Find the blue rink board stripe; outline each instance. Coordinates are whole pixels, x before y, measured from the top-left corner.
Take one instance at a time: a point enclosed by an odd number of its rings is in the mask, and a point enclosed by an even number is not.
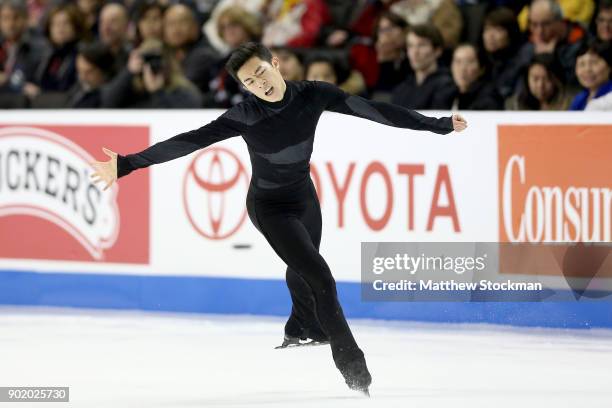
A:
[[[290,300],[284,280],[245,279],[205,277],[59,273],[43,273],[5,270],[0,272],[0,304],[9,305],[48,306],[111,309],[132,309],[173,312],[247,314],[287,316],[290,310]],[[337,282],[337,288],[345,314],[350,318],[363,318],[457,323],[462,322],[503,324],[507,325],[576,328],[605,327],[612,328],[612,302],[550,302],[546,303],[510,302],[501,303],[419,302],[362,302],[359,282]]]

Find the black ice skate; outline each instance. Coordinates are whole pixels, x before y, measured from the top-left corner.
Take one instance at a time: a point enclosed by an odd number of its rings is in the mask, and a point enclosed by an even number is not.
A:
[[[308,346],[324,345],[329,344],[329,340],[328,336],[318,330],[303,329],[301,335],[293,335],[285,333],[283,343],[279,346],[275,347],[275,349],[280,349],[297,347]]]
[[[341,367],[338,367],[345,380],[346,383],[351,389],[362,392],[365,396],[369,397],[369,387],[372,381],[371,375],[368,370],[364,359],[358,359],[352,361]]]
[[[310,338],[305,337],[301,337],[303,338],[286,335],[285,334],[283,342],[281,345],[275,347],[275,349],[279,349],[309,346],[324,345],[329,344],[329,340],[318,340]]]

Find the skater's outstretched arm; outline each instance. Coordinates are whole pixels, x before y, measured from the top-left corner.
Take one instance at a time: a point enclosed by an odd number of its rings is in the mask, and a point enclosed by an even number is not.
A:
[[[92,174],[93,182],[103,181],[107,184],[104,189],[109,188],[116,179],[126,175],[139,168],[145,168],[154,164],[166,162],[186,155],[220,141],[243,134],[245,125],[229,118],[232,114],[230,110],[213,121],[197,129],[182,133],[164,141],[158,143],[140,152],[123,156],[103,147],[104,153],[111,157],[109,161],[91,163],[96,171]],[[239,109],[238,105],[231,109]]]
[[[467,127],[467,123],[458,113],[449,117],[437,118],[425,116],[415,111],[394,104],[370,100],[358,96],[350,95],[334,85],[325,82],[313,81],[314,93],[315,97],[323,99],[322,103],[326,110],[355,116],[367,119],[390,126],[418,130],[425,130],[441,134],[446,134],[454,131],[462,131]]]

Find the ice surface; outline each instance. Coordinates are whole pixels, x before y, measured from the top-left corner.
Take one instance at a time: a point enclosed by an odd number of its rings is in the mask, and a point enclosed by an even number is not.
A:
[[[449,325],[362,321],[351,321],[354,333],[366,356],[373,378],[370,400],[348,389],[333,364],[328,346],[307,347],[299,349],[273,350],[281,342],[284,319],[263,317],[208,315],[204,316],[48,309],[0,308],[0,386],[70,386],[70,403],[0,403],[0,407],[148,407],[180,408],[185,407],[433,407],[507,407],[518,408],[541,407],[612,407],[612,331],[602,330],[577,331],[542,329],[521,329],[482,325]]]

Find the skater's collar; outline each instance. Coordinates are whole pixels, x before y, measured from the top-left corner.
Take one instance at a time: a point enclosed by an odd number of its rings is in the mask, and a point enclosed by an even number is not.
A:
[[[290,84],[290,81],[284,81],[286,86],[285,91],[281,100],[274,102],[267,101],[263,99],[257,98],[259,102],[266,106],[274,109],[283,108],[289,104],[292,99],[293,95],[293,88]]]

